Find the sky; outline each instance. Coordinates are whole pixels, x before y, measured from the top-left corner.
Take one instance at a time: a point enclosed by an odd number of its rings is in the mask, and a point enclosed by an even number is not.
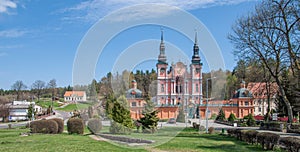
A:
[[[108,30],[101,29],[95,30],[97,36],[93,37],[93,47],[98,47],[98,54],[87,55],[83,58],[88,67],[90,64],[94,69],[92,76],[94,79],[99,80],[109,72],[127,69],[134,71],[138,69],[149,70],[156,69],[156,58],[148,57],[148,54],[159,54],[159,46],[161,35],[161,31],[163,31],[167,57],[169,64],[179,61],[189,64],[193,51],[194,39],[186,35],[197,34],[200,50],[200,54],[203,64],[203,72],[214,70],[213,66],[209,62],[207,54],[211,51],[207,45],[211,44],[206,42],[207,36],[204,34],[203,29],[207,30],[216,42],[224,63],[225,69],[232,70],[236,65],[236,59],[232,53],[234,48],[227,37],[232,31],[232,27],[238,17],[241,17],[251,11],[259,1],[255,0],[192,0],[188,1],[174,0],[167,0],[163,1],[153,0],[74,0],[70,1],[54,0],[0,0],[0,88],[5,89],[10,89],[14,82],[21,80],[26,84],[29,89],[34,81],[41,80],[47,83],[52,79],[56,79],[58,86],[62,87],[72,85],[74,65],[81,49],[90,32],[104,24],[104,21],[109,22]],[[172,22],[167,19],[173,14],[173,7],[193,16],[197,20],[199,20],[204,27],[191,25],[188,21],[180,17],[173,23],[189,28],[188,34],[165,24]],[[113,31],[121,26],[126,25],[134,21],[141,23],[149,18],[154,19],[159,18],[163,24],[141,24],[137,26],[126,28],[121,31]],[[104,46],[99,47],[99,43],[107,36],[104,34],[113,34],[114,34]],[[152,4],[166,5],[167,7],[158,7],[153,10]],[[140,59],[131,64],[123,67],[124,64],[134,61],[135,57]],[[98,60],[92,61],[93,56]]]

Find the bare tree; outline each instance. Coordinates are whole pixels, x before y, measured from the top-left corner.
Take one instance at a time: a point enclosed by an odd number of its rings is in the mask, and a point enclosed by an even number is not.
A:
[[[27,86],[22,82],[24,81],[19,80],[17,81],[12,85],[11,89],[15,91],[16,91],[17,95],[17,100],[20,100],[20,96],[23,90],[27,88]]]
[[[10,102],[9,101],[8,98],[4,97],[5,96],[0,96],[0,117],[2,117],[2,121],[5,122],[5,121],[9,115],[9,106],[6,104]]]
[[[299,43],[300,39],[299,30],[299,5],[300,1],[292,0],[275,0],[271,1],[264,1],[256,7],[255,11],[246,16],[239,18],[236,24],[233,28],[234,33],[229,36],[230,39],[238,50],[234,53],[244,60],[256,58],[264,65],[270,75],[273,77],[279,88],[279,92],[281,101],[286,106],[289,120],[289,122],[292,122],[293,116],[292,108],[290,102],[287,97],[284,87],[284,83],[282,75],[285,71],[291,68],[299,71],[299,50],[300,48]]]
[[[57,84],[56,83],[56,79],[53,79],[49,81],[48,86],[48,87],[51,91],[52,99],[52,110],[53,108],[53,102],[55,99],[56,92],[56,88]]]
[[[36,94],[38,98],[38,100],[40,100],[40,96],[42,92],[45,87],[45,82],[40,80],[36,80],[32,85],[32,92],[33,90]]]

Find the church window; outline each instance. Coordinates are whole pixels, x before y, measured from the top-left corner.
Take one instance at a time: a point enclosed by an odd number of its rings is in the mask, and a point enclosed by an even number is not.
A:
[[[136,107],[136,102],[132,102],[132,107]]]
[[[161,84],[161,92],[164,92],[165,90],[164,84]]]
[[[196,92],[199,92],[199,87],[197,83],[196,86]]]

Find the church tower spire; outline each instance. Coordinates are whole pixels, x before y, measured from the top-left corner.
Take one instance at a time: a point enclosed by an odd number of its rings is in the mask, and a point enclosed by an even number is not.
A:
[[[195,31],[195,40],[193,48],[192,65],[193,64],[200,64],[199,48],[198,44],[197,35],[197,31]]]
[[[161,63],[166,63],[167,58],[166,60],[165,50],[165,46],[163,38],[163,29],[161,29],[161,41],[160,46],[159,50],[160,48],[160,53],[158,57],[158,62]]]

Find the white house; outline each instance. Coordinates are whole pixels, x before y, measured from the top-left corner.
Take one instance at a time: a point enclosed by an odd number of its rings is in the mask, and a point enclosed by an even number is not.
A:
[[[9,107],[9,120],[12,121],[23,120],[27,120],[28,118],[28,109],[32,103],[34,106],[34,111],[37,113],[41,113],[42,111],[42,107],[35,105],[35,102],[21,101],[13,101]]]
[[[66,91],[64,95],[64,101],[69,102],[74,102],[83,101],[87,101],[86,92],[84,91]]]
[[[267,85],[267,83],[261,82],[252,82],[248,83],[248,89],[252,92],[254,99],[254,115],[265,115],[267,111],[268,104],[267,99],[268,101],[268,92],[270,96],[270,109],[276,109],[276,105],[277,106],[275,103],[276,99],[276,96],[278,92],[278,87],[276,83],[271,83]],[[268,87],[268,91],[267,89]]]

